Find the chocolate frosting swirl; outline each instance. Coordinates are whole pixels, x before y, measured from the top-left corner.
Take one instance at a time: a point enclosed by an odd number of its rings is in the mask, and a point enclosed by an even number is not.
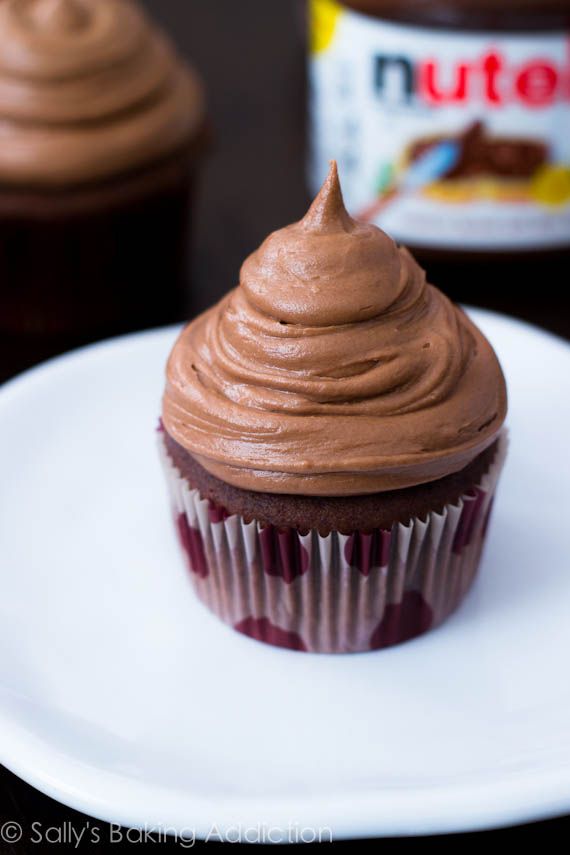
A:
[[[112,174],[140,167],[177,149],[196,131],[203,114],[203,95],[196,78],[176,56],[168,40],[152,26],[137,6],[129,0],[4,0],[0,4],[0,180],[14,184],[35,185],[59,185],[106,178]]]
[[[506,415],[506,392],[502,372],[491,346],[464,313],[430,284],[409,253],[376,227],[354,221],[345,210],[334,162],[327,180],[304,219],[270,235],[242,266],[239,287],[185,328],[175,345],[168,363],[162,418],[167,432],[213,474],[234,486],[265,492],[312,495],[352,495],[395,489],[430,481],[460,470],[495,440]]]

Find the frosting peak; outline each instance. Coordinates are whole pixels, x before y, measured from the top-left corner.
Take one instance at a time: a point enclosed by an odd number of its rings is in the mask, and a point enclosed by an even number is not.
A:
[[[57,186],[97,180],[153,162],[181,147],[196,131],[203,115],[203,95],[196,78],[176,55],[172,47],[132,0],[1,0],[0,15],[0,180],[18,185]]]
[[[311,495],[350,495],[396,489],[434,480],[462,469],[495,440],[506,414],[506,393],[503,375],[491,346],[463,312],[429,284],[410,254],[373,225],[354,222],[345,211],[334,162],[324,186],[305,219],[271,234],[242,266],[239,286],[182,332],[169,358],[162,417],[168,433],[214,475],[236,486],[257,491]]]
[[[337,161],[331,160],[328,175],[321,189],[300,224],[304,230],[319,233],[351,232],[357,225],[356,221],[351,218],[345,207],[338,175]]]
[[[329,174],[319,194],[302,220],[270,235],[258,249],[242,264],[240,285],[251,304],[261,311],[287,324],[306,324],[317,327],[358,322],[373,318],[386,309],[397,299],[405,285],[405,272],[402,268],[402,258],[394,241],[376,227],[353,220],[345,209],[338,179],[336,163],[332,161]]]
[[[32,0],[27,11],[28,17],[32,25],[47,32],[51,31],[60,32],[75,32],[85,26],[89,20],[89,9],[79,0]]]

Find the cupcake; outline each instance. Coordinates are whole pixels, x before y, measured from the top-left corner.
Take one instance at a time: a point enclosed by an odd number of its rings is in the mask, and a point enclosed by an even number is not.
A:
[[[344,207],[335,163],[304,219],[270,235],[242,266],[239,286],[183,330],[169,357],[159,438],[179,536],[198,597],[227,624],[253,638],[296,650],[332,653],[366,651],[404,642],[440,624],[460,603],[476,574],[505,448],[506,388],[494,350],[468,317],[427,281],[411,255],[377,227],[352,220]]]
[[[187,223],[191,186],[206,134],[202,88],[193,72],[177,57],[171,45],[131,0],[4,0],[0,4],[0,335],[4,348],[0,364],[19,367],[70,346],[108,334],[167,322],[183,316],[186,268]]]

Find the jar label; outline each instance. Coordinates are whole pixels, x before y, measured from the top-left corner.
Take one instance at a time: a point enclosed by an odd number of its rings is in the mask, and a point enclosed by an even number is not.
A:
[[[346,203],[354,216],[373,221],[402,242],[425,248],[488,250],[545,249],[570,244],[570,35],[562,33],[518,34],[470,32],[419,27],[383,21],[349,10],[333,0],[311,0],[311,47],[310,70],[311,100],[311,154],[308,177],[315,193],[327,174],[329,159],[338,160]]]

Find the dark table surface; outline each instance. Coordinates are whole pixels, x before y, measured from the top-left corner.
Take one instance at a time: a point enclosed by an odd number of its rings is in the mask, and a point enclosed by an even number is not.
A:
[[[204,168],[197,208],[194,234],[193,287],[188,313],[202,309],[236,283],[241,261],[272,230],[301,217],[309,200],[304,180],[305,122],[304,28],[303,3],[295,0],[144,0],[147,6],[169,31],[206,80],[210,113],[214,130],[214,143]],[[563,262],[537,283],[533,267],[528,281],[507,281],[504,288],[466,292],[467,300],[518,315],[570,339],[570,306],[568,296],[568,262]],[[0,826],[11,820],[22,825],[22,839],[18,842],[0,841],[0,853],[39,852],[33,837],[33,822],[68,832],[97,827],[101,842],[109,842],[107,825],[91,818],[85,817],[49,799],[0,767]],[[570,816],[520,827],[471,834],[475,842],[510,844],[533,837],[545,845],[570,831]],[[444,841],[461,845],[467,835],[452,835]],[[84,834],[80,849],[91,845],[88,834]],[[426,838],[414,838],[414,844],[425,844]],[[121,851],[121,845],[115,844],[112,851]]]

